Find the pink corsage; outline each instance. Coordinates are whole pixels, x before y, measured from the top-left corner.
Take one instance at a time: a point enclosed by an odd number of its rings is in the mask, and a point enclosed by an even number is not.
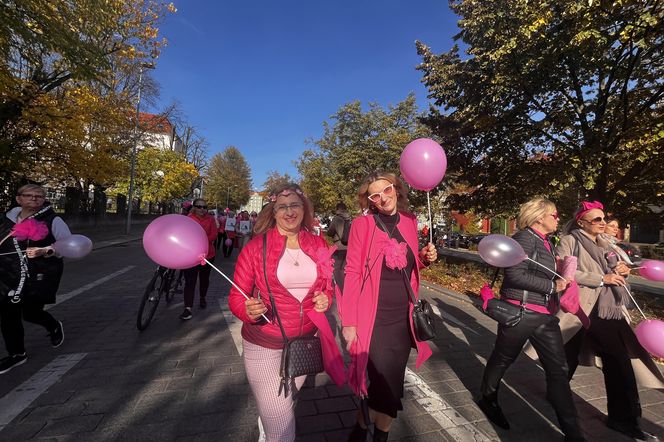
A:
[[[49,234],[48,228],[44,222],[38,221],[33,218],[28,219],[15,225],[11,235],[22,241],[28,239],[34,241],[38,241],[43,239]]]
[[[333,253],[334,253],[338,247],[335,246],[331,247],[325,247],[317,249],[315,253],[315,260],[317,265],[317,269],[320,276],[324,278],[327,282],[327,289],[331,291],[332,285],[332,278],[334,267],[334,260],[332,257]]]
[[[407,244],[404,242],[399,243],[396,239],[392,238],[384,242],[386,243],[382,246],[382,251],[385,257],[385,264],[391,269],[396,269],[400,270],[406,267],[407,263]]]

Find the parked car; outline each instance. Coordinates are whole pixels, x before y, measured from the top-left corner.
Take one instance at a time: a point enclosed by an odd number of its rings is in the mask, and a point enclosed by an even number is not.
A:
[[[469,244],[474,245],[478,245],[480,241],[484,238],[490,234],[487,233],[478,233],[480,234],[469,235],[468,240]]]
[[[619,247],[626,253],[634,265],[640,265],[642,261],[642,255],[640,249],[637,247],[628,243],[619,242],[617,245]]]
[[[438,246],[446,247],[451,248],[468,248],[469,244],[469,240],[467,236],[462,233],[458,232],[449,232],[443,234],[439,236],[438,242]]]

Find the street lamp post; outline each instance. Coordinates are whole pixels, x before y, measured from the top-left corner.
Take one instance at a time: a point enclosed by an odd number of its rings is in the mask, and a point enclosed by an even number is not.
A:
[[[227,187],[227,197],[226,208],[229,208],[230,197],[230,193],[231,189],[233,189],[237,188],[237,185],[231,185]]]
[[[130,179],[128,193],[127,210],[126,229],[125,231],[128,236],[131,230],[131,221],[133,201],[134,185],[138,139],[139,131],[140,103],[141,99],[142,79],[144,69],[154,69],[154,63],[141,63],[139,66],[139,72],[138,87],[136,111],[135,130],[135,137],[132,149],[131,158]]]

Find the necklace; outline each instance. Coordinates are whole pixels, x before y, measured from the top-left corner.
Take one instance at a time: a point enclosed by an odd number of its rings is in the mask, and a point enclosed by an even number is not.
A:
[[[285,248],[286,252],[291,259],[293,260],[293,265],[295,266],[299,266],[299,257],[301,249],[298,248],[297,250],[297,254],[295,257],[290,253],[288,248]]]

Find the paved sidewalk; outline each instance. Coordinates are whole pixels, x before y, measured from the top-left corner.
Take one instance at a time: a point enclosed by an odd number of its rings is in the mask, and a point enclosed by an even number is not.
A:
[[[96,250],[87,261],[71,262],[67,268],[94,269],[109,267],[92,278],[98,278],[120,266],[135,265],[137,271],[127,271],[122,278],[112,279],[99,288],[55,307],[58,318],[66,323],[67,343],[54,351],[33,326],[28,335],[32,360],[6,376],[0,377],[0,405],[6,406],[13,395],[25,394],[23,382],[54,365],[69,363],[73,367],[9,422],[0,422],[0,440],[107,441],[259,441],[256,405],[247,382],[240,350],[239,324],[227,310],[229,283],[213,273],[206,310],[195,307],[192,321],[177,320],[182,304],[179,294],[170,306],[160,306],[155,320],[144,333],[134,328],[137,297],[154,266],[145,256],[138,242],[144,229],[134,226],[132,235],[125,236],[123,227],[74,231],[92,238]],[[477,310],[474,300],[424,281],[421,295],[430,300],[438,316],[434,320],[439,335],[431,342],[434,356],[417,371],[414,367],[414,352],[408,366],[402,411],[391,429],[390,441],[561,441],[556,418],[545,397],[544,373],[537,364],[522,354],[508,371],[501,388],[500,401],[513,429],[507,431],[494,427],[474,404],[484,367],[495,340],[495,323]],[[346,387],[336,386],[323,374],[308,379],[296,405],[298,441],[345,441],[355,421],[357,400]],[[593,367],[580,367],[572,382],[576,405],[588,440],[626,442],[631,440],[605,427],[606,398],[601,371]],[[641,390],[644,430],[664,438],[664,393],[654,390]],[[216,259],[215,265],[229,276],[233,273],[234,259]]]

